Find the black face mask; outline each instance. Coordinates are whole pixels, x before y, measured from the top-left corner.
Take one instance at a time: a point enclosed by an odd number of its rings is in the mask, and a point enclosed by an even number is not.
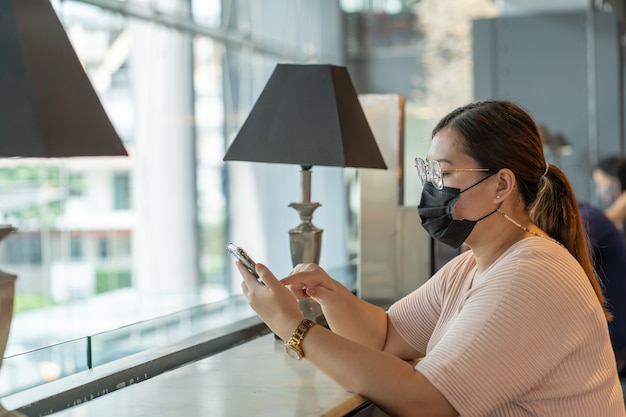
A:
[[[439,191],[429,182],[425,183],[423,189],[420,202],[417,208],[421,219],[422,225],[431,237],[441,242],[454,248],[459,248],[469,235],[477,222],[489,216],[497,211],[497,208],[479,219],[475,220],[456,219],[454,215],[454,207],[461,193],[470,189],[489,178],[491,174],[471,186],[462,191],[457,188],[444,187]]]

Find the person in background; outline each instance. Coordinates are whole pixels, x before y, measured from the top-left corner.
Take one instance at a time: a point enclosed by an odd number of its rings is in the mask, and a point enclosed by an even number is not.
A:
[[[358,298],[316,264],[300,264],[283,280],[278,280],[264,264],[257,264],[256,271],[262,282],[240,262],[236,264],[243,278],[242,289],[250,305],[275,334],[285,341],[285,349],[297,359],[304,357],[348,390],[363,395],[391,416],[464,416],[517,417],[527,416],[624,417],[626,413],[607,325],[609,314],[604,308],[605,300],[594,267],[575,196],[567,178],[559,167],[546,163],[537,126],[529,114],[512,101],[490,100],[465,105],[444,116],[434,129],[426,159],[416,158],[416,165],[423,187],[418,212],[423,226],[433,238],[455,248],[464,243],[471,249],[454,257],[421,286],[385,310]],[[303,318],[297,300],[312,298],[320,304],[330,329]]]
[[[617,368],[621,378],[626,377],[626,238],[605,215],[602,210],[585,203],[581,202],[579,206],[584,225],[588,233],[590,242],[594,255],[593,259],[596,271],[599,275],[612,319],[609,323],[609,332],[616,359]]]
[[[620,156],[610,156],[601,160],[598,164],[592,171],[592,175],[596,188],[596,193],[602,204],[606,207],[605,214],[616,226],[620,230],[626,234],[626,157]]]

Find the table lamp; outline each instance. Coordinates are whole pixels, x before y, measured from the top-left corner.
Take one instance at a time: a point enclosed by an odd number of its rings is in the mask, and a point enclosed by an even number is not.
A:
[[[362,108],[346,67],[322,64],[278,64],[224,157],[225,162],[230,160],[292,164],[301,165],[301,201],[289,204],[298,214],[302,223],[289,231],[292,264],[307,263],[319,263],[322,230],[312,224],[313,212],[321,203],[311,202],[311,169],[313,165],[383,169],[387,168]]]
[[[34,157],[127,156],[127,152],[109,119],[80,62],[49,0],[1,0],[0,5],[0,106],[0,157]],[[6,347],[13,313],[14,285],[16,276],[0,271],[0,366]],[[0,226],[0,240],[15,230],[11,225]],[[0,416],[16,416],[22,414],[6,411],[0,403]]]

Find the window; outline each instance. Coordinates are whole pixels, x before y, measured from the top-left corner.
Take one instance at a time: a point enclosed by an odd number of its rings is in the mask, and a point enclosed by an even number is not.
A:
[[[113,178],[114,180],[114,188],[113,186],[114,197],[113,210],[127,210],[131,208],[130,201],[130,179],[128,173],[115,173]]]
[[[75,260],[79,260],[83,257],[82,241],[81,236],[77,234],[70,234],[70,255],[71,259]]]
[[[339,10],[303,0],[287,0],[274,4],[201,0],[172,2],[172,8],[155,11],[152,4],[134,16],[132,7],[124,17],[116,12],[119,1],[105,0],[96,7],[83,0],[52,1],[65,29],[107,113],[129,152],[129,157],[76,158],[43,160],[0,160],[0,190],[12,192],[0,202],[4,221],[19,229],[0,243],[1,268],[18,275],[13,323],[5,362],[0,377],[4,395],[84,369],[85,364],[65,366],[54,358],[84,358],[84,336],[106,334],[97,350],[108,353],[101,363],[155,344],[141,335],[159,333],[151,330],[131,334],[128,339],[138,345],[116,342],[115,348],[107,349],[109,331],[187,311],[176,337],[203,326],[189,325],[191,318],[222,326],[225,322],[191,312],[199,306],[220,305],[205,311],[237,312],[229,320],[253,313],[248,308],[241,312],[240,282],[225,248],[231,238],[247,248],[256,258],[274,266],[278,276],[291,270],[287,230],[299,224],[296,213],[287,205],[298,198],[299,167],[241,163],[230,169],[221,161],[226,149],[278,62],[328,59],[340,63],[341,43],[338,37],[321,46],[327,14],[336,15]],[[322,225],[325,219],[334,227],[326,227],[322,258],[332,267],[344,264],[347,259],[343,242],[345,220],[334,214],[345,212],[338,195],[343,184],[340,168],[316,168],[313,193],[325,205],[316,217]],[[69,355],[52,349],[58,343],[70,347]],[[145,18],[151,14],[171,16],[170,20]],[[299,25],[300,18],[315,19],[316,24]],[[33,349],[38,355],[19,355]],[[260,48],[249,48],[251,40]],[[237,307],[230,311],[229,300]]]

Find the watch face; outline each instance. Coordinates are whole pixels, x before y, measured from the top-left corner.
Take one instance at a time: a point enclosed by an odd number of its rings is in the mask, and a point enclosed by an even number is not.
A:
[[[288,355],[297,360],[298,360],[302,359],[303,355],[299,352],[297,348],[291,345],[285,345],[285,349]]]

